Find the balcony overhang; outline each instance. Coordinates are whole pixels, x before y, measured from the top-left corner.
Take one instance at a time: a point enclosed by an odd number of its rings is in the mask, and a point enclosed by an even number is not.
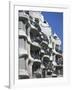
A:
[[[35,45],[35,48],[41,48],[41,47],[37,42],[33,42],[31,43],[34,47]]]
[[[35,62],[41,63],[41,60],[39,59],[34,59],[34,63]]]
[[[31,24],[30,23],[31,29],[36,30],[38,29],[33,25]]]
[[[29,17],[26,13],[20,12],[19,14],[19,18],[20,17],[24,18],[29,19]]]
[[[50,58],[49,55],[44,55],[43,58],[43,62],[47,62],[46,63],[50,62]]]
[[[43,40],[41,43],[44,44],[48,45],[48,42]]]
[[[50,59],[50,56],[49,55],[45,55],[44,54],[43,59],[46,58]]]
[[[28,56],[27,50],[26,50],[19,48],[19,57],[26,56]]]
[[[27,38],[27,37],[26,33],[22,30],[19,30],[19,38],[23,37],[26,38]]]
[[[19,79],[25,79],[29,78],[29,75],[27,71],[23,69],[20,69],[19,72]]]

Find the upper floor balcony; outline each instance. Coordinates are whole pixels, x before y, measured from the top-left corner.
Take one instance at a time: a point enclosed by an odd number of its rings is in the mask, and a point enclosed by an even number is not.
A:
[[[50,60],[50,56],[49,55],[45,55],[44,54],[43,59],[48,60]]]
[[[41,64],[41,60],[39,59],[34,59],[33,63],[34,62],[37,62]]]
[[[25,26],[22,21],[19,21],[18,26],[18,31],[19,37],[26,37],[27,39],[26,31],[26,27],[25,29],[26,24]]]
[[[21,30],[19,30],[19,38],[27,38],[27,36],[25,32],[26,31]]]
[[[27,50],[22,49],[24,48],[19,48],[19,57],[21,57],[28,56]]]
[[[19,72],[19,79],[28,79],[29,78],[29,74],[28,74],[27,70],[23,69],[20,69]]]
[[[29,15],[24,12],[25,11],[20,10],[18,14],[19,18],[19,21],[23,21],[24,24],[28,22],[29,19]]]
[[[47,69],[48,66],[49,61],[50,63],[50,59],[49,55],[44,55],[42,59],[43,64]]]
[[[34,24],[32,24],[34,23],[30,24],[31,29],[35,31],[38,31]]]
[[[33,42],[31,43],[34,47],[35,45],[35,48],[41,48],[41,47],[37,42]]]

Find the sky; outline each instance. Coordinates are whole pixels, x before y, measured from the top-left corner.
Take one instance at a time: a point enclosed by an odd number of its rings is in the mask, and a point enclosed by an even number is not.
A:
[[[61,12],[42,12],[42,14],[44,17],[44,18],[49,24],[52,29],[53,34],[55,32],[61,40],[62,44],[61,45],[62,52],[63,50],[63,13]]]

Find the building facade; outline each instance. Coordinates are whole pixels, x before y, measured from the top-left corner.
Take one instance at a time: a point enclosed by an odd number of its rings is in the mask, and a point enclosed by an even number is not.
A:
[[[18,57],[19,55],[18,67],[18,71],[19,79],[37,78],[41,78],[58,77],[62,77],[63,75],[63,57],[61,47],[61,41],[59,37],[54,33],[53,35],[52,30],[47,21],[45,21],[43,15],[42,16],[41,12],[27,11],[19,10],[18,15],[18,25],[19,37],[18,46],[19,50]]]

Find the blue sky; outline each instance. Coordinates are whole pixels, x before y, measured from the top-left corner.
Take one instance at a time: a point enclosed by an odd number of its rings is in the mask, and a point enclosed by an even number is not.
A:
[[[48,22],[52,29],[53,34],[55,32],[61,40],[62,42],[61,48],[63,49],[63,13],[59,12],[42,12],[43,15],[45,20]]]

